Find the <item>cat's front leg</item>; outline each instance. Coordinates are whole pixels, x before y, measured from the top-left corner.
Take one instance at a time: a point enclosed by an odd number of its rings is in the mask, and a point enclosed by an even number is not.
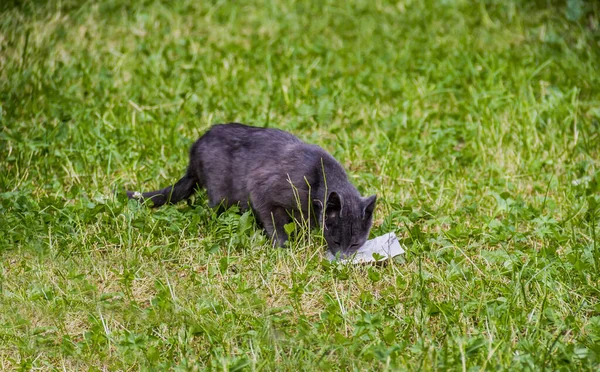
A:
[[[267,234],[272,240],[274,246],[284,247],[285,243],[288,239],[288,237],[284,226],[290,221],[290,217],[285,209],[277,206],[277,207],[258,209],[256,211],[261,222]]]

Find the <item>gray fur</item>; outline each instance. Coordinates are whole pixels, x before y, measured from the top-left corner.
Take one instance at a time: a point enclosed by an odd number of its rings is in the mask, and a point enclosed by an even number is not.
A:
[[[186,175],[174,185],[157,191],[142,193],[142,199],[151,199],[156,207],[169,203],[175,203],[190,197],[197,187],[206,187],[210,207],[239,205],[242,211],[252,208],[259,222],[277,245],[283,246],[288,237],[283,226],[291,221],[290,214],[300,212],[314,226],[320,226],[324,215],[324,235],[331,253],[340,252],[343,256],[353,254],[367,240],[372,222],[372,216],[376,201],[375,195],[363,199],[349,180],[343,168],[333,157],[320,147],[304,143],[290,133],[276,129],[252,127],[236,123],[215,125],[193,144],[190,151],[190,162]],[[128,192],[130,198],[134,198],[134,193]]]

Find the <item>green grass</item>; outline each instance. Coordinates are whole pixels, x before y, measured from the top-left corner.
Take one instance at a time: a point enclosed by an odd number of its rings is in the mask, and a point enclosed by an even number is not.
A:
[[[356,1],[349,4],[339,1],[140,1],[131,6],[117,0],[90,1],[3,1],[0,15],[0,369],[126,370],[145,368],[252,370],[376,369],[441,370],[597,370],[600,366],[600,4],[594,1]],[[361,193],[380,195],[372,236],[395,230],[407,248],[406,258],[382,267],[347,267],[326,262],[320,240],[312,237],[296,240],[290,250],[273,249],[249,216],[232,211],[219,215],[209,209],[203,192],[190,203],[149,210],[112,193],[116,189],[152,190],[172,183],[184,174],[189,146],[213,123],[232,121],[282,128],[329,150],[346,168]]]

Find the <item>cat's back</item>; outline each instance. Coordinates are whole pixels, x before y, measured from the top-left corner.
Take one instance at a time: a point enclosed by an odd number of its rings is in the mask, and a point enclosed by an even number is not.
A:
[[[224,172],[231,177],[243,178],[253,169],[268,166],[272,166],[280,162],[282,156],[292,149],[299,149],[305,145],[302,141],[290,133],[277,129],[255,127],[237,123],[215,124],[194,144],[191,150],[191,157],[193,166],[205,169],[206,173],[213,172]]]
[[[290,133],[274,128],[267,128],[255,127],[237,123],[229,123],[225,124],[219,124],[212,126],[210,130],[204,134],[203,138],[206,142],[210,142],[227,147],[231,150],[240,149],[265,149],[277,147],[277,148],[298,143],[302,143],[302,141]]]

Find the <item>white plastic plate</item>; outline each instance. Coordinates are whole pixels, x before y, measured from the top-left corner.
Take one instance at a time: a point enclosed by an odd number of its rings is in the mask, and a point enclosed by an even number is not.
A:
[[[405,253],[405,249],[400,244],[395,233],[391,232],[367,241],[354,255],[345,259],[339,259],[340,262],[357,264],[384,261],[399,255]],[[331,262],[337,258],[329,251],[327,251],[327,257]],[[377,259],[373,257],[374,252],[379,255]]]

